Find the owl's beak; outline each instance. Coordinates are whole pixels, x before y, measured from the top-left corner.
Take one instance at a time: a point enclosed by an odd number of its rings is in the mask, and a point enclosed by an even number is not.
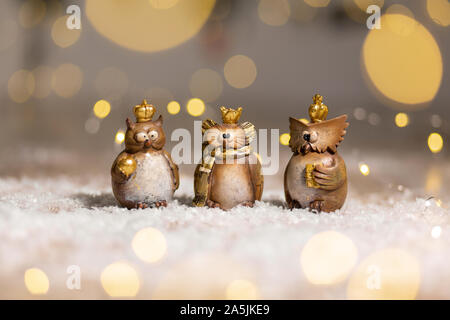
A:
[[[306,142],[302,145],[301,150],[301,152],[304,154],[308,153],[311,149],[311,147],[310,143]]]
[[[144,144],[144,145],[146,148],[150,148],[152,143],[151,142],[150,140],[146,140]]]

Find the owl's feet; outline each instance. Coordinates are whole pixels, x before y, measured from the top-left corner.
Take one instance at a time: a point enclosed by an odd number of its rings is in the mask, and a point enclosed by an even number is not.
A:
[[[324,201],[322,200],[314,200],[316,201],[312,201],[309,206],[310,207],[310,211],[317,213],[319,213],[321,212],[324,205]]]
[[[291,210],[296,209],[300,209],[302,208],[300,204],[297,200],[291,200],[288,204],[289,209]]]
[[[241,203],[241,206],[249,207],[253,208],[251,207],[254,207],[254,202],[250,201],[246,201],[246,202]]]
[[[163,207],[167,207],[167,201],[165,200],[161,200],[163,201],[159,201],[155,202],[155,206],[156,208]]]
[[[136,204],[135,207],[137,209],[144,209],[148,208],[148,204],[143,202],[140,202]]]
[[[213,208],[221,208],[220,204],[211,200],[207,200],[206,204],[207,204],[208,207]]]

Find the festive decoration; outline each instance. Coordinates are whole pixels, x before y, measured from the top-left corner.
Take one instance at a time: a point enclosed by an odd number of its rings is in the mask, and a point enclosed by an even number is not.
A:
[[[169,153],[163,149],[165,142],[165,136],[162,127],[163,120],[161,115],[156,121],[152,121],[152,117],[156,111],[155,107],[144,100],[141,105],[135,106],[133,110],[136,117],[136,123],[132,122],[129,118],[126,119],[127,129],[125,136],[125,150],[121,152],[114,162],[111,171],[113,193],[120,204],[128,208],[146,208],[150,206],[167,206],[167,201],[172,199],[173,194],[179,185],[179,179],[178,166],[173,162]]]
[[[239,205],[253,207],[255,200],[261,200],[263,189],[263,177],[261,173],[261,164],[257,156],[252,151],[250,144],[256,136],[256,130],[250,122],[238,123],[242,110],[241,106],[236,110],[229,108],[221,107],[223,124],[221,125],[209,119],[203,121],[202,130],[204,138],[202,163],[197,166],[194,177],[194,183],[195,197],[192,203],[196,206],[202,206],[217,207],[227,210]]]
[[[290,208],[309,208],[313,210],[331,212],[341,208],[345,201],[347,190],[347,180],[346,169],[344,161],[337,152],[337,147],[346,133],[347,124],[345,115],[327,121],[328,107],[322,103],[323,97],[317,94],[313,97],[314,103],[308,108],[311,122],[308,124],[295,118],[290,118],[290,133],[291,137],[289,145],[294,153],[289,162],[285,171],[284,185],[286,200]]]

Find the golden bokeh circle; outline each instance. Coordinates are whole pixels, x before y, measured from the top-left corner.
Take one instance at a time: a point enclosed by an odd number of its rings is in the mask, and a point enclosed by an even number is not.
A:
[[[204,113],[205,109],[206,108],[204,103],[201,99],[197,98],[193,98],[188,101],[187,106],[186,108],[188,113],[192,116],[196,117],[201,115]]]
[[[367,164],[363,163],[362,162],[359,166],[359,169],[362,175],[367,176],[370,174],[370,168]]]
[[[165,256],[167,249],[167,245],[166,240],[163,234],[158,230],[154,228],[146,228],[137,232],[134,237],[132,241],[132,246],[133,250],[138,257],[143,261],[149,263],[154,263],[159,261]]]
[[[289,145],[290,139],[290,134],[288,133],[284,133],[280,135],[279,140],[281,144],[286,146]]]
[[[129,264],[127,262],[119,261],[109,265],[102,271],[101,276],[101,283],[105,291],[109,296],[114,297],[135,297],[139,291],[140,285],[139,275],[135,269]]]
[[[81,29],[71,29],[67,28],[66,23],[69,16],[61,16],[53,23],[51,31],[51,35],[53,40],[56,45],[62,48],[66,48],[72,45],[77,42],[80,37],[81,33]]]
[[[393,14],[381,16],[381,23],[384,28],[371,30],[368,34],[363,45],[362,56],[364,67],[372,85],[385,97],[395,102],[410,105],[418,105],[431,101],[435,96],[440,86],[443,72],[443,64],[440,50],[434,38],[425,27],[413,19],[402,14]]]
[[[19,22],[23,28],[30,28],[34,27],[40,23],[43,19],[46,13],[47,8],[46,3],[42,0],[26,0],[21,6],[19,10]]]
[[[118,130],[115,136],[115,143],[120,145],[121,144],[124,142],[125,138],[125,131],[121,130]]]
[[[52,79],[52,87],[55,93],[60,96],[64,98],[69,98],[73,96],[78,93],[82,86],[83,78],[83,74],[81,70],[78,66],[71,64],[62,64],[54,71]]]
[[[258,4],[258,15],[261,20],[266,24],[273,26],[281,26],[287,23],[289,19],[291,11],[289,2],[286,0],[260,0]]]
[[[406,127],[409,123],[409,116],[405,113],[397,113],[394,120],[396,125],[397,126],[401,128]]]
[[[31,294],[36,295],[42,295],[47,293],[50,285],[49,280],[46,274],[41,270],[37,268],[30,268],[25,271],[24,278],[24,282],[27,289]]]
[[[180,0],[148,0],[151,6],[155,8],[155,9],[159,9],[163,10],[171,8],[176,5],[179,1]]]
[[[163,10],[154,7],[149,0],[136,0],[132,1],[114,0],[86,0],[85,9],[88,19],[98,33],[115,43],[130,50],[145,52],[154,52],[168,49],[180,45],[195,36],[204,25],[214,8],[215,0],[198,0],[180,1],[174,5]]]
[[[211,69],[198,69],[192,76],[190,80],[189,86],[192,96],[200,98],[206,102],[211,102],[216,100],[222,93],[223,87],[223,83],[221,75],[217,72]]]
[[[405,251],[397,248],[390,248],[373,253],[362,261],[350,278],[347,288],[347,295],[348,299],[382,299],[393,300],[414,299],[417,295],[420,285],[420,265],[416,258]]]
[[[174,115],[179,113],[181,108],[180,103],[176,101],[170,101],[167,106],[167,109],[168,113]]]
[[[442,136],[438,133],[435,132],[430,134],[427,141],[430,151],[434,153],[438,153],[442,150],[444,142]]]
[[[111,110],[111,106],[109,102],[103,99],[96,102],[93,108],[93,111],[96,117],[100,119],[106,118],[109,114]]]
[[[356,263],[358,254],[357,248],[351,239],[343,234],[335,231],[326,231],[317,234],[310,238],[302,250],[300,262],[304,273],[309,282],[316,285],[331,285],[339,283],[346,279],[346,278]]]
[[[33,93],[35,88],[35,79],[33,73],[27,70],[22,69],[15,72],[10,78],[8,82],[8,93],[11,99],[12,100],[17,103],[23,103],[27,101]]]
[[[450,25],[450,4],[449,0],[427,0],[427,11],[432,20],[439,25],[443,26],[445,27]]]
[[[256,78],[257,74],[257,69],[255,64],[253,60],[247,56],[243,55],[235,55],[228,60],[225,64],[224,69],[224,74],[225,78],[229,85],[235,88],[241,89],[246,88],[253,84]]]

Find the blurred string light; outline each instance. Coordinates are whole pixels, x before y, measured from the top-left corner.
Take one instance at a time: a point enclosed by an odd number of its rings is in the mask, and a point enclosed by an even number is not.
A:
[[[168,2],[144,0],[125,1],[121,0],[86,0],[85,8],[87,17],[97,32],[108,39],[121,46],[134,51],[151,52],[165,50],[179,45],[195,36],[204,25],[214,8],[215,0],[199,0],[179,1],[169,8],[167,4],[173,4],[173,0]],[[167,7],[163,11],[161,7]]]
[[[392,11],[397,13],[401,10],[402,14],[386,14],[381,17],[381,24],[384,28],[371,30],[368,34],[363,45],[362,56],[363,63],[371,84],[380,93],[385,97],[397,103],[408,104],[412,108],[430,101],[434,98],[440,86],[443,72],[443,65],[440,50],[434,38],[425,27],[411,17],[404,14],[410,10],[397,4]]]
[[[291,16],[295,21],[305,23],[310,21],[313,20],[316,15],[318,11],[317,8],[311,6],[306,4],[303,0],[292,0],[291,3]]]
[[[43,19],[46,13],[46,3],[42,0],[26,0],[21,6],[19,10],[19,22],[23,28],[30,28],[34,27],[40,23]]]
[[[150,263],[155,263],[161,260],[165,256],[167,249],[167,245],[166,240],[163,234],[158,230],[154,228],[146,228],[137,232],[134,237],[132,241],[132,247],[134,252],[138,258],[145,262]]]
[[[432,238],[436,239],[440,237],[442,232],[442,228],[439,226],[434,226],[431,231],[431,234]]]
[[[416,258],[403,250],[395,248],[391,248],[375,252],[363,260],[352,275],[347,286],[347,299],[383,299],[392,300],[415,299],[418,293],[420,285],[420,265]]]
[[[31,294],[36,295],[43,295],[47,293],[49,289],[49,280],[46,274],[41,270],[37,268],[26,269],[24,276],[25,285],[27,289]]]
[[[440,128],[442,124],[442,118],[438,115],[436,114],[432,114],[430,118],[430,122],[433,128]]]
[[[229,59],[225,64],[224,69],[224,74],[225,78],[229,85],[235,88],[241,89],[249,87],[255,81],[257,74],[257,69],[255,64],[253,60],[247,56],[243,55],[235,55]]]
[[[17,24],[13,19],[7,18],[3,18],[0,22],[0,52],[4,51],[10,48],[16,41],[18,37],[18,29]]]
[[[192,96],[201,98],[206,102],[212,102],[216,100],[222,93],[223,87],[223,83],[221,75],[217,72],[211,69],[198,69],[192,76],[190,80],[189,86]]]
[[[205,106],[204,102],[200,99],[198,98],[191,98],[187,103],[187,104],[186,108],[188,113],[192,116],[197,117],[203,114],[205,110]]]
[[[52,87],[55,93],[60,96],[64,98],[69,98],[73,96],[78,93],[82,86],[83,78],[83,74],[80,68],[78,66],[68,63],[70,64],[63,64],[57,67],[53,74],[52,81]]]
[[[445,27],[450,25],[450,2],[447,0],[427,0],[427,11],[432,20],[436,23],[440,25]]]
[[[165,10],[171,8],[177,4],[179,0],[149,0],[150,5],[154,8],[157,9]]]
[[[432,194],[437,194],[440,192],[442,185],[443,182],[442,177],[442,173],[438,168],[433,166],[427,171],[425,187],[426,192],[428,192]]]
[[[140,287],[140,283],[139,276],[136,270],[128,263],[123,261],[119,261],[109,265],[102,271],[101,276],[101,283],[105,291],[109,296],[114,297],[135,297],[138,292]]]
[[[329,5],[330,1],[331,0],[304,0],[306,4],[307,4],[312,7],[325,7]]]
[[[282,135],[281,133],[279,140],[281,144],[286,146],[289,145],[290,138],[290,134],[288,133],[283,133]]]
[[[301,254],[301,263],[302,269],[308,281],[313,284],[318,285],[330,285],[339,283],[344,281],[356,263],[358,254],[356,246],[350,238],[341,233],[334,231],[326,231],[317,234],[310,238],[304,247]]]
[[[401,128],[406,127],[409,123],[409,118],[407,114],[405,113],[397,113],[394,120],[396,125],[397,126]]]
[[[237,280],[234,280],[227,286],[226,291],[226,298],[229,300],[255,300],[260,298],[259,291],[256,285],[250,281],[245,279],[241,279]]]
[[[66,48],[71,46],[79,40],[81,33],[81,29],[71,29],[67,28],[66,23],[69,16],[61,16],[54,22],[51,31],[51,35],[53,40],[56,45],[62,48]]]
[[[281,26],[287,23],[289,19],[290,15],[290,3],[286,0],[259,0],[258,9],[258,14],[260,19],[266,24],[273,26]]]
[[[109,102],[103,99],[96,102],[93,108],[93,111],[96,117],[100,119],[106,118],[109,114],[111,110],[111,106]]]
[[[125,140],[125,131],[121,130],[118,130],[115,136],[115,143],[119,145],[123,143]]]
[[[443,146],[443,140],[442,136],[438,133],[435,132],[430,134],[427,141],[430,151],[434,153],[438,153],[442,150]]]
[[[359,165],[359,169],[362,175],[367,176],[370,174],[370,169],[368,165],[364,163],[362,163]]]
[[[179,113],[181,108],[179,102],[175,101],[170,101],[167,105],[167,109],[168,113],[174,115]]]
[[[33,92],[33,96],[40,99],[44,99],[50,95],[52,89],[51,84],[53,73],[53,68],[43,65],[36,68],[32,71],[33,76],[35,80],[35,88]]]
[[[95,117],[91,117],[87,119],[85,123],[85,131],[90,134],[95,134],[99,131],[100,127],[100,121]]]
[[[8,82],[8,92],[9,96],[14,102],[19,103],[23,103],[27,101],[33,93],[35,88],[35,79],[33,73],[27,70],[22,69],[15,72],[10,78]]]
[[[102,97],[110,101],[114,101],[118,100],[123,97],[126,93],[129,87],[129,79],[127,74],[115,67],[106,67],[99,72],[96,76],[94,84],[97,94]]]

